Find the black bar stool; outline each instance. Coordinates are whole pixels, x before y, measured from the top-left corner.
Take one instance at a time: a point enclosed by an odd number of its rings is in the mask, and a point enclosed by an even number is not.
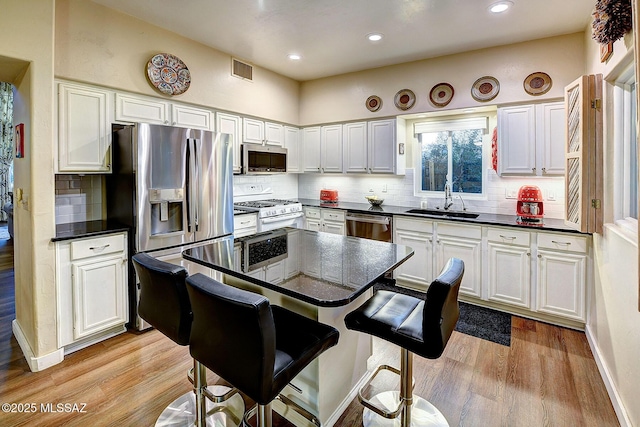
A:
[[[334,328],[280,307],[271,305],[266,297],[221,283],[201,274],[196,274],[187,278],[187,288],[192,305],[193,321],[190,342],[191,355],[256,402],[256,406],[245,413],[245,422],[256,413],[258,427],[270,427],[272,422],[271,401],[279,400],[314,424],[320,426],[318,418],[280,394],[283,388],[310,363],[324,351],[337,344],[340,333]]]
[[[413,395],[413,382],[412,375],[413,353],[429,359],[436,359],[442,354],[459,318],[458,293],[464,270],[463,260],[451,258],[440,274],[430,285],[423,299],[390,291],[379,291],[361,306],[347,315],[344,321],[347,328],[376,336],[401,347],[401,370],[385,365],[378,367],[371,379],[360,389],[358,397],[360,401],[366,408],[363,414],[363,423],[364,427],[375,426],[396,426],[399,415],[401,427],[448,426],[447,421],[437,408],[422,398]],[[364,392],[381,370],[388,370],[400,376],[400,391],[389,391],[380,393],[369,400],[364,397]]]
[[[145,253],[140,253],[131,257],[140,282],[140,298],[138,308],[139,315],[156,329],[181,346],[185,346],[189,344],[192,327],[192,312],[185,281],[188,275],[187,271],[182,267],[159,260]],[[194,367],[188,372],[188,378],[194,387],[192,391],[181,396],[171,403],[162,413],[156,422],[156,426],[193,426],[202,427],[206,425],[227,426],[240,426],[245,409],[244,402],[238,390],[223,386],[213,386],[208,388],[206,382],[206,369],[199,361],[194,359]]]

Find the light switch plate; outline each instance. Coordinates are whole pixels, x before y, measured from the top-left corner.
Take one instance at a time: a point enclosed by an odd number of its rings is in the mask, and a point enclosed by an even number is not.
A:
[[[508,199],[515,199],[517,198],[518,190],[519,189],[513,188],[506,188],[505,191],[505,198]]]
[[[551,201],[555,201],[556,200],[556,196],[555,191],[551,190],[547,190],[547,200]]]

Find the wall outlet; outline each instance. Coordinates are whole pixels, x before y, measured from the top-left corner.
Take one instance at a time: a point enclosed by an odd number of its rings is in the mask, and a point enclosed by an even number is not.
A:
[[[554,201],[556,200],[556,196],[555,191],[551,190],[547,190],[547,200],[550,201]]]
[[[382,187],[382,192],[385,193],[387,192],[388,188],[387,189],[387,184],[383,184]]]
[[[505,191],[505,198],[508,199],[515,199],[517,198],[518,190],[519,189],[513,188],[506,188]]]
[[[427,209],[428,207],[428,201],[426,200],[421,200],[420,204],[420,208],[423,209]]]

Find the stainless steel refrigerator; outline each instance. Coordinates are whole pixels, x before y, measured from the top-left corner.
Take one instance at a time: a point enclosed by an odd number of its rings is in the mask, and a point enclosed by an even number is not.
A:
[[[130,253],[147,252],[158,254],[179,253],[186,247],[230,234],[233,230],[232,142],[229,135],[200,130],[139,123],[114,131],[112,146],[112,174],[107,177],[107,218],[131,227]],[[140,330],[145,326],[138,321],[137,310],[138,287],[134,269],[130,262],[129,271],[131,321]]]

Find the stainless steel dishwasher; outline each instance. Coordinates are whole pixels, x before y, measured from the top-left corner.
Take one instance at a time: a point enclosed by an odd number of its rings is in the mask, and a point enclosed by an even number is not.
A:
[[[351,236],[375,240],[387,242],[392,242],[393,238],[392,227],[392,215],[374,214],[365,214],[348,212],[346,218],[347,236]]]

